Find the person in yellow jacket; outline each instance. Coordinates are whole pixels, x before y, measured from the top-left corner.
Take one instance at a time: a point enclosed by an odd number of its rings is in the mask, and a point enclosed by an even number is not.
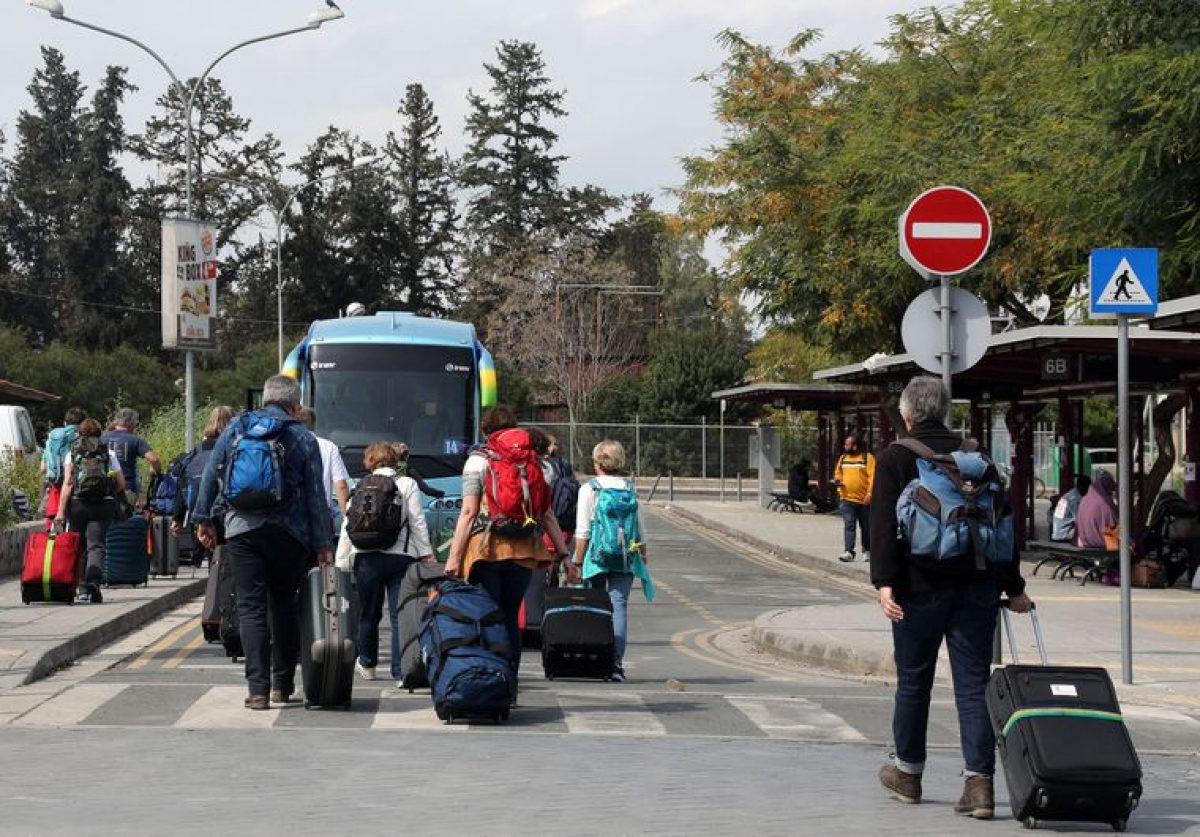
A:
[[[864,560],[870,561],[869,504],[874,478],[875,460],[858,435],[852,434],[845,437],[843,453],[839,458],[835,467],[834,480],[839,496],[839,506],[844,522],[844,552],[838,557],[841,562],[853,562],[856,558],[856,527],[861,530]]]

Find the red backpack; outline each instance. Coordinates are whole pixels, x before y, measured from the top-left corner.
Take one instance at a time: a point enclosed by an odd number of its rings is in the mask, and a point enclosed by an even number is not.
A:
[[[488,464],[485,479],[484,488],[491,530],[503,536],[530,536],[536,534],[542,516],[550,506],[550,493],[539,461],[527,431],[514,428],[497,431],[490,436],[484,449]]]

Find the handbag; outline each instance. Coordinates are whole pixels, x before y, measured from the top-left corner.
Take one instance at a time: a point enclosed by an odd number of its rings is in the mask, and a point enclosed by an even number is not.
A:
[[[1103,533],[1104,543],[1105,549],[1112,550],[1119,550],[1120,546],[1119,533],[1119,529],[1117,525],[1109,525],[1104,528]]]

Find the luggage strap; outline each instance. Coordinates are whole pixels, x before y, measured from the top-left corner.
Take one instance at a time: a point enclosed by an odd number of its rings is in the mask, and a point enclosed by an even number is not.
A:
[[[51,533],[47,539],[47,543],[44,555],[43,572],[43,577],[42,582],[44,601],[51,601],[51,585],[52,561],[55,543],[55,536]]]
[[[1071,707],[1045,707],[1018,710],[1013,713],[1003,727],[1001,734],[1006,737],[1019,721],[1039,717],[1072,717],[1123,723],[1123,717],[1120,713],[1083,709]]]
[[[460,623],[470,625],[490,626],[504,623],[504,613],[498,609],[490,611],[477,619],[471,617],[454,607],[439,601],[432,604],[430,608],[433,612],[443,614]]]
[[[577,605],[569,605],[555,607],[548,610],[543,614],[543,619],[547,616],[558,613],[580,612],[597,614],[605,616],[611,617],[611,611],[601,608],[589,606]]]

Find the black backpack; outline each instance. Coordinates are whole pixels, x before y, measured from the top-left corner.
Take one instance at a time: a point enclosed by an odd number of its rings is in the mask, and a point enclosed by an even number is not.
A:
[[[357,486],[351,498],[347,514],[346,530],[351,542],[357,549],[365,551],[379,551],[388,549],[395,545],[401,533],[408,528],[403,502],[394,477],[380,474],[368,474]]]
[[[562,459],[552,458],[548,460],[554,473],[554,479],[551,491],[551,507],[562,531],[569,532],[574,530],[576,519],[577,499],[580,488],[580,484],[574,474],[571,464]]]
[[[109,454],[107,446],[96,437],[82,437],[77,439],[72,448],[72,479],[73,485],[72,496],[90,500],[104,499],[112,494],[111,481],[109,477]]]

